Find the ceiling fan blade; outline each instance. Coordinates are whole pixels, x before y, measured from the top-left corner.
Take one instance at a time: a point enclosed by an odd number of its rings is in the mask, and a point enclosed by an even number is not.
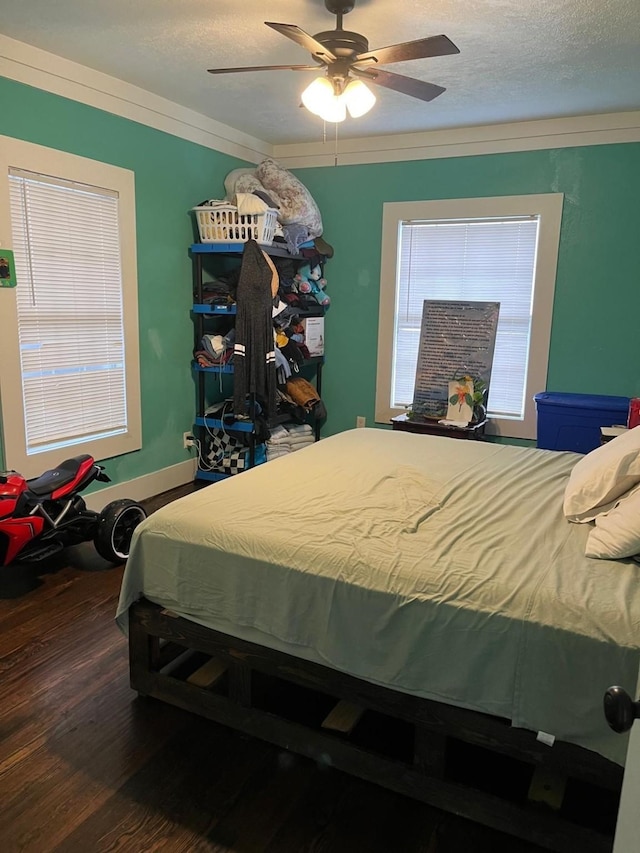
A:
[[[366,61],[373,61],[379,64],[385,64],[404,61],[460,53],[459,48],[445,35],[434,36],[381,48],[358,55],[354,61],[358,63]]]
[[[295,25],[270,22],[265,22],[266,25],[297,43],[308,51],[316,58],[327,64],[336,60],[336,56],[313,37]]]
[[[322,66],[316,65],[271,65],[269,66],[235,67],[230,68],[208,69],[208,73],[216,74],[259,71],[287,70],[298,71],[318,71],[322,69]]]
[[[355,68],[352,69],[353,73],[360,77],[382,86],[424,101],[430,101],[444,92],[444,88],[431,83],[385,71],[376,67],[364,70]]]

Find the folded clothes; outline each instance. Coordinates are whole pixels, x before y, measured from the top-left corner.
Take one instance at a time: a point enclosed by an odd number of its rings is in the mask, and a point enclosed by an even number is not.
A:
[[[289,443],[291,447],[295,447],[304,446],[315,443],[315,440],[313,436],[301,436],[299,437],[291,436],[288,443]]]
[[[271,431],[271,436],[269,440],[273,445],[297,445],[314,443],[315,439],[313,435],[305,436],[291,436],[285,437],[279,436],[273,437],[273,428]]]
[[[285,448],[289,449],[291,446],[290,442],[286,439],[278,439],[274,440],[269,438],[268,445],[274,449],[279,448]]]
[[[270,441],[266,442],[266,455],[268,460],[276,458],[280,456],[285,456],[303,449],[315,443],[313,438],[305,441],[286,443],[273,443]]]
[[[209,199],[201,202],[198,206],[203,207],[203,206],[210,207],[229,207],[229,201],[224,199]]]
[[[226,364],[232,360],[234,354],[232,349],[226,349],[219,358],[214,358],[207,350],[196,350],[194,353],[194,358],[200,367],[209,367],[218,366]]]
[[[285,427],[281,425],[276,425],[275,427],[271,428],[270,432],[271,434],[270,441],[274,442],[279,441],[289,441],[289,434]]]
[[[312,427],[308,424],[287,424],[285,428],[288,434],[292,436],[305,435],[312,435],[313,431]]]
[[[266,457],[268,461],[281,457],[290,455],[291,451],[287,450],[274,450],[267,445],[266,450]]]
[[[252,193],[244,193],[240,192],[235,195],[237,209],[240,215],[247,215],[260,214],[267,210],[268,206],[264,200]]]
[[[312,427],[308,424],[300,424],[288,423],[286,424],[277,425],[270,430],[271,435],[269,439],[266,443],[266,452],[268,460],[283,456],[301,449],[315,443],[315,438]]]

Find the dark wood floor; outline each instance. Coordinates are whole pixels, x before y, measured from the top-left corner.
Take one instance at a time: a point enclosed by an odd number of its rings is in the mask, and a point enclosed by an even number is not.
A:
[[[212,851],[223,853],[538,853],[538,848],[472,824],[227,729],[164,704],[138,698],[128,687],[127,643],[113,623],[122,570],[106,565],[89,544],[68,550],[58,564],[49,565],[33,589],[34,578],[7,568],[0,586],[0,851],[34,853],[101,853],[105,851]],[[181,494],[180,489],[149,502],[149,510]]]

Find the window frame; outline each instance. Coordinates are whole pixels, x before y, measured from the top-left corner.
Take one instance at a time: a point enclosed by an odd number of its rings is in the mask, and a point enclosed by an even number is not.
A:
[[[11,168],[37,173],[112,191],[118,194],[118,205],[124,333],[127,430],[122,434],[80,442],[61,449],[55,449],[27,455],[24,416],[16,292],[14,288],[0,288],[0,394],[2,417],[4,462],[7,469],[15,469],[27,477],[33,477],[60,463],[65,456],[73,456],[87,453],[99,460],[114,457],[140,449],[142,445],[139,349],[138,297],[135,209],[135,175],[130,170],[9,137],[0,137],[0,247],[12,248],[12,233],[8,175]]]
[[[384,203],[383,208],[375,418],[376,422],[388,424],[391,418],[404,413],[404,408],[391,408],[392,363],[394,347],[396,294],[400,223],[407,220],[438,220],[539,216],[538,249],[535,268],[531,332],[525,391],[525,411],[523,419],[491,418],[487,425],[487,434],[522,439],[535,439],[537,427],[534,394],[546,389],[546,384],[561,223],[564,197],[562,193],[526,195]]]

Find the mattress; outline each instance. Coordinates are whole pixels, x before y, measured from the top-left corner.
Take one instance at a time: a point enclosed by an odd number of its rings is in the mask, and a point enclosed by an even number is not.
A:
[[[123,580],[116,620],[126,632],[128,607],[142,596],[202,625],[298,656],[407,693],[507,718],[515,725],[583,746],[623,765],[627,739],[609,731],[602,710],[603,692],[614,683],[634,693],[640,660],[640,568],[633,560],[593,560],[583,556],[589,525],[569,524],[562,515],[562,497],[569,473],[581,455],[372,429],[357,429],[327,438],[308,448],[200,490],[158,510],[137,528]]]

